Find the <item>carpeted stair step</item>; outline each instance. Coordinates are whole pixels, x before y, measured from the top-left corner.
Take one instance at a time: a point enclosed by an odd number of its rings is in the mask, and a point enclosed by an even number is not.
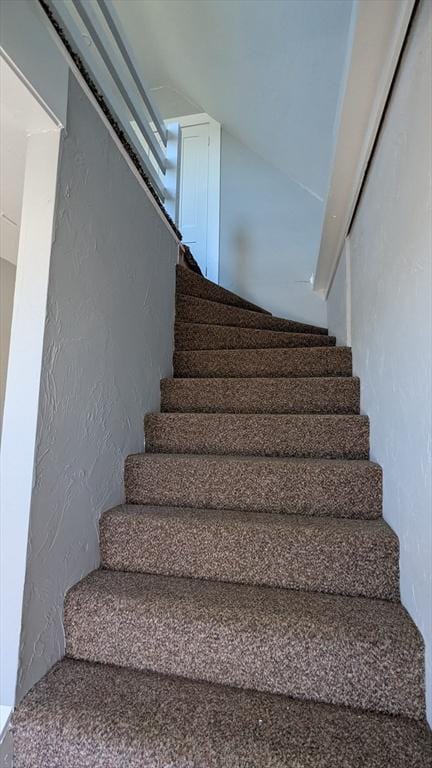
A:
[[[276,331],[316,334],[327,334],[327,329],[321,327],[275,317],[264,313],[248,310],[214,301],[210,301],[189,295],[176,294],[176,317],[177,321],[218,325],[237,326],[245,328],[252,328]]]
[[[176,294],[187,294],[208,300],[239,307],[266,314],[271,314],[262,308],[246,300],[234,293],[216,284],[180,265],[177,265],[176,272]]]
[[[146,452],[157,453],[227,454],[283,457],[368,459],[369,455],[369,417],[357,415],[312,415],[248,414],[154,413],[145,416],[145,442]]]
[[[100,522],[101,566],[108,569],[244,583],[397,600],[399,596],[399,550],[397,537],[383,520],[348,520],[333,518],[310,518],[298,516],[154,506],[122,505],[105,512]]]
[[[343,347],[317,347],[313,348],[220,350],[206,350],[176,351],[173,356],[174,376],[182,378],[192,378],[259,377],[271,378],[280,377],[306,377],[351,376],[352,372],[351,348]]]
[[[324,378],[231,378],[182,378],[165,379],[161,380],[161,410],[167,412],[214,412],[237,413],[299,413],[359,414],[360,405],[360,383],[357,377],[344,376]]]
[[[277,331],[243,328],[235,326],[229,326],[194,323],[176,322],[175,329],[175,347],[176,351],[187,350],[225,349],[278,348],[307,347],[328,347],[335,346],[335,338],[321,334],[311,334],[289,333]]]
[[[420,634],[402,606],[395,602],[248,585],[103,570],[96,570],[71,589],[66,596],[64,618],[67,656],[83,660],[149,670],[200,680],[289,695],[293,697],[382,711],[419,718],[424,715],[423,664],[423,644]]]
[[[125,464],[125,486],[127,503],[240,510],[354,518],[376,518],[381,515],[382,501],[382,471],[379,465],[368,461],[345,460],[301,459],[225,456],[166,454],[136,454],[128,457]]]
[[[65,659],[56,665],[28,694],[14,715],[14,736],[15,768],[158,768],[170,766],[178,768],[301,768],[429,768],[432,761],[432,740],[426,724],[422,721],[291,699],[286,697],[160,675],[148,672]]]

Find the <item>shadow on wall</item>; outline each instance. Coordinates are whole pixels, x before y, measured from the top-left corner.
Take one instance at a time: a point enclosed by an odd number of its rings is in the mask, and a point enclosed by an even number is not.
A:
[[[241,284],[244,276],[248,269],[248,264],[252,251],[252,247],[251,240],[246,228],[239,227],[234,233],[233,238],[233,245],[231,253],[232,265],[231,270],[232,278],[235,284]]]
[[[321,200],[252,151],[236,138],[222,128],[221,163],[220,284],[277,315],[308,323],[325,326],[327,322],[325,301],[312,291],[309,279],[314,269],[321,228],[323,205]]]
[[[2,427],[4,400],[5,396],[10,337],[13,308],[16,268],[16,265],[3,258],[0,258],[0,441]]]

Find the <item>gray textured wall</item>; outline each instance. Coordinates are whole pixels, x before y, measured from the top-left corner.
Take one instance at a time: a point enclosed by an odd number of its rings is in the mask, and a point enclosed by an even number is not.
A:
[[[62,608],[65,591],[99,563],[98,522],[100,512],[123,499],[123,462],[126,455],[143,448],[143,415],[159,406],[159,379],[171,373],[173,335],[176,240],[155,210],[75,79],[70,77],[67,134],[63,145],[58,184],[55,236],[51,262],[44,347],[24,608],[18,698],[63,654]]]
[[[354,372],[361,377],[361,409],[371,417],[371,457],[381,463],[384,471],[384,516],[399,536],[401,548],[401,589],[403,602],[422,632],[426,645],[428,713],[432,723],[432,456],[432,417],[431,413],[432,367],[431,334],[432,330],[431,265],[432,248],[431,123],[432,106],[430,89],[432,22],[432,5],[424,1],[420,6],[350,238],[351,268],[351,316]],[[340,333],[340,310],[344,301],[344,265],[342,261],[329,298],[330,331]]]

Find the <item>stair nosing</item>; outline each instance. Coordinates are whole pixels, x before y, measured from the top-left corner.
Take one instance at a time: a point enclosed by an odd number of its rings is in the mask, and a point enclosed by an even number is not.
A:
[[[234,376],[232,377],[225,376],[205,377],[166,377],[161,379],[159,383],[164,384],[172,382],[184,382],[189,384],[192,382],[197,382],[201,383],[206,382],[216,383],[220,381],[233,382],[246,382],[249,386],[251,382],[279,381],[284,382],[291,380],[300,383],[303,381],[308,382],[312,380],[317,383],[321,380],[325,380],[333,383],[338,380],[348,381],[346,380],[352,380],[360,384],[360,379],[357,375],[349,376],[346,375],[342,376],[316,376],[312,377],[308,376],[295,377],[285,376],[251,377]],[[190,351],[198,351],[196,350],[187,350]]]
[[[201,412],[185,411],[181,412],[171,411],[151,411],[146,413],[144,418],[151,417],[177,417],[184,418],[188,417],[217,418],[235,418],[246,419],[249,417],[258,418],[262,420],[268,418],[272,420],[280,418],[289,420],[296,419],[334,419],[343,420],[355,418],[357,422],[359,420],[370,423],[369,415],[356,413],[317,413],[301,412],[291,413],[279,412],[243,413],[221,412]]]
[[[127,455],[126,460],[132,460],[149,458],[152,460],[163,460],[169,457],[182,460],[194,460],[198,459],[204,462],[208,460],[215,459],[222,462],[227,462],[231,460],[242,461],[250,463],[256,463],[261,461],[270,462],[286,462],[294,464],[317,464],[321,463],[333,467],[338,465],[351,466],[360,464],[374,467],[382,473],[382,466],[377,462],[370,459],[346,459],[287,457],[259,456],[257,455],[245,456],[241,454],[226,454],[222,455],[218,454],[186,453],[157,453],[135,452]]]
[[[337,337],[324,334],[314,333],[311,331],[295,331],[283,330],[283,331],[264,328],[258,328],[216,323],[201,323],[194,321],[175,319],[175,326],[195,326],[199,329],[204,328],[221,329],[226,330],[250,332],[253,334],[267,333],[278,335],[287,335],[299,337],[306,336],[316,336],[318,339],[322,337],[335,340]],[[332,347],[331,343],[327,345],[319,345],[325,348]],[[272,349],[272,347],[267,347],[264,349]],[[279,347],[275,347],[275,349],[279,349]]]

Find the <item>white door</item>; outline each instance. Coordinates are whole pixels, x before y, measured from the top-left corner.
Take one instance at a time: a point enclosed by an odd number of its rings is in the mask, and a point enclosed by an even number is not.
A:
[[[182,131],[180,197],[179,223],[183,238],[183,242],[189,246],[204,275],[207,275],[207,233],[208,209],[209,157],[209,124],[184,127]]]
[[[219,249],[219,199],[220,177],[220,126],[205,114],[178,119],[182,128],[179,209],[179,227],[183,237],[183,242],[189,246],[204,275],[216,282],[218,281]]]

